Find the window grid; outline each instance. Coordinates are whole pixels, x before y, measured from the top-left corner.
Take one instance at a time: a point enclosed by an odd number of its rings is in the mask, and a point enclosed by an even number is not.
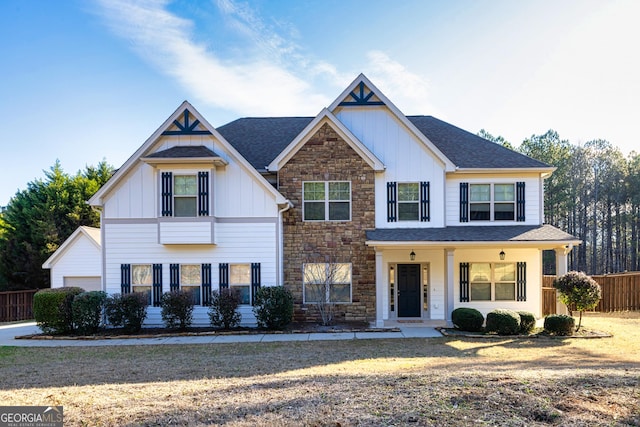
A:
[[[311,181],[309,182],[303,182],[303,221],[351,221],[351,181]]]
[[[469,263],[469,270],[470,301],[516,301],[516,263]]]
[[[351,292],[352,278],[351,263],[307,263],[303,265],[303,295],[305,303],[318,303],[321,297],[323,302],[332,303],[350,303],[352,297]]]
[[[512,183],[504,184],[469,184],[469,220],[474,221],[514,221],[516,200],[515,195],[515,185]]]

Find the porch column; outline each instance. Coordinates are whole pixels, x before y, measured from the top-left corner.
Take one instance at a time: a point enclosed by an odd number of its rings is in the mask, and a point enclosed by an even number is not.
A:
[[[384,298],[386,289],[383,271],[383,261],[382,252],[375,248],[376,274],[376,327],[384,327],[384,320],[383,316],[384,312]]]
[[[571,251],[572,247],[562,247],[554,249],[556,257],[556,277],[559,277],[563,275],[568,272],[568,261],[567,254]],[[556,313],[568,315],[569,313],[568,308],[556,297]]]
[[[451,315],[454,308],[454,255],[455,249],[451,248],[445,248],[445,285],[444,289],[445,297],[445,319],[448,326],[452,326],[452,320]]]

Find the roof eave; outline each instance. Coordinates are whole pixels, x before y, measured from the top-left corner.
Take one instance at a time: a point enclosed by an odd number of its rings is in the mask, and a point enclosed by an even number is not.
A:
[[[538,173],[545,177],[549,175],[554,172],[558,168],[552,167],[529,167],[507,168],[466,168],[456,167],[456,169],[452,171],[448,171],[447,173],[467,174],[506,174],[527,172],[532,173]]]
[[[211,164],[215,166],[222,167],[229,165],[227,161],[221,157],[217,156],[218,157],[175,157],[171,158],[165,157],[146,157],[140,158],[141,161],[151,165],[156,166],[164,164],[169,164],[173,165],[178,164]]]
[[[423,241],[419,240],[407,241],[368,240],[364,242],[367,246],[390,247],[406,247],[424,246],[437,247],[463,247],[467,248],[474,247],[492,247],[497,246],[519,248],[523,247],[534,248],[550,249],[571,246],[576,246],[582,243],[580,240],[515,240],[493,241]]]

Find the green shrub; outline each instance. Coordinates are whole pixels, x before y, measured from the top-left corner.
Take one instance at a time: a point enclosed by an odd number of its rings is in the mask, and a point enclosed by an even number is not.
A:
[[[82,292],[73,299],[72,306],[73,322],[78,333],[83,335],[92,334],[98,331],[102,318],[102,313],[107,297],[107,293],[100,291]]]
[[[573,317],[561,314],[562,315],[549,315],[545,317],[544,326],[545,331],[552,334],[562,336],[569,336],[573,335],[575,324],[575,320]]]
[[[75,287],[64,287],[60,288],[43,289],[35,293],[33,303],[33,311],[34,317],[39,327],[44,333],[53,334],[59,334],[68,333],[73,331],[73,325],[72,304],[74,297],[85,291],[81,288]]]
[[[290,291],[282,286],[272,286],[268,287],[261,287],[255,295],[255,305],[253,309],[257,319],[258,326],[262,328],[273,329],[283,329],[292,321],[294,308],[293,301],[293,297]]]
[[[123,327],[124,331],[128,333],[134,333],[140,331],[147,314],[148,295],[144,293],[133,292],[128,294],[115,294],[108,298],[105,307],[105,311],[108,322],[115,327]]]
[[[517,312],[505,309],[495,309],[487,314],[485,331],[490,332],[494,332],[503,335],[517,335],[520,331],[520,317]]]
[[[208,311],[211,325],[217,327],[221,327],[228,329],[238,326],[241,320],[241,316],[237,309],[241,301],[241,297],[239,293],[236,289],[232,289],[226,288],[219,291],[213,291],[211,295],[211,304]]]
[[[583,311],[593,309],[598,303],[601,298],[601,288],[599,284],[589,276],[582,272],[571,271],[555,279],[552,285],[558,290],[560,300],[571,310],[574,305],[579,312],[579,322],[576,331],[580,330],[582,319],[582,315]]]
[[[193,302],[193,297],[191,291],[180,290],[164,293],[161,298],[161,315],[163,322],[167,328],[178,328],[183,330],[187,328],[191,325],[193,318],[193,311],[194,307]]]
[[[524,311],[519,311],[517,312],[520,317],[520,334],[530,334],[535,327],[536,322],[536,318],[534,314],[530,312]]]
[[[452,311],[452,321],[455,326],[459,329],[463,331],[477,332],[482,330],[482,326],[484,322],[484,318],[482,314],[477,310],[472,308],[458,308]]]

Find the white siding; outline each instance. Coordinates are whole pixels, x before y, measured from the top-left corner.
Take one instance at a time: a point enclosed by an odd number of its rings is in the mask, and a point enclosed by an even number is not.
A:
[[[462,175],[454,177],[448,177],[446,184],[446,211],[447,215],[446,220],[446,225],[449,226],[508,225],[539,225],[543,222],[540,215],[541,209],[540,190],[541,178],[535,177],[509,176],[510,177],[492,176],[481,177],[477,176],[469,177]],[[525,221],[521,222],[513,221],[471,221],[461,224],[459,215],[460,209],[460,182],[484,184],[491,183],[508,183],[525,182]]]
[[[454,305],[453,309],[460,307],[470,307],[479,310],[485,317],[488,312],[498,308],[533,312],[537,317],[541,317],[542,307],[541,297],[542,293],[542,277],[541,252],[537,249],[526,249],[504,248],[506,255],[504,262],[499,260],[500,247],[494,248],[470,249],[456,249],[454,256]],[[460,262],[497,263],[508,263],[526,262],[526,301],[482,301],[460,302],[460,270],[459,266]]]
[[[107,293],[120,293],[120,264],[151,264],[158,263],[163,265],[163,291],[168,291],[170,282],[169,263],[192,264],[212,263],[212,290],[219,289],[219,263],[261,263],[261,286],[270,286],[278,284],[277,257],[276,221],[257,223],[252,223],[244,220],[237,222],[225,222],[216,224],[217,245],[162,245],[158,243],[158,225],[154,223],[133,223],[129,224],[117,223],[104,223],[105,235],[103,246],[106,253],[105,280]],[[194,311],[194,325],[208,325],[207,307],[197,307]],[[159,308],[149,307],[146,325],[161,325]],[[243,324],[252,324],[256,321],[250,306],[244,306],[240,308]]]
[[[403,124],[384,107],[378,108],[364,108],[350,107],[338,111],[337,116],[356,137],[385,164],[385,173],[376,175],[376,228],[444,227],[444,191],[445,187],[444,166],[425,145],[409,132]],[[430,183],[430,212],[431,220],[427,222],[411,221],[387,222],[386,191],[386,182],[416,182],[425,181]]]
[[[213,234],[213,224],[211,221],[203,222],[188,221],[170,222],[161,221],[159,224],[160,244],[210,244],[214,243]]]
[[[56,260],[50,271],[51,281],[51,287],[56,288],[64,286],[64,278],[68,276],[82,277],[101,276],[101,251],[88,237],[79,233],[77,237]]]

